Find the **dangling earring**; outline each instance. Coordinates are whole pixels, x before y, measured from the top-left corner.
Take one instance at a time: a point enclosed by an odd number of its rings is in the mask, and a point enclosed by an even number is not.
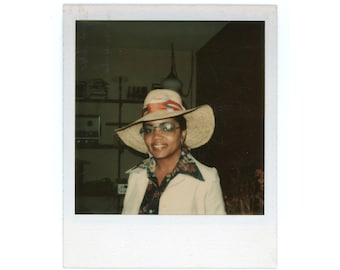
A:
[[[182,151],[186,151],[188,148],[186,144],[185,145],[184,140],[182,140],[181,143],[181,149]]]

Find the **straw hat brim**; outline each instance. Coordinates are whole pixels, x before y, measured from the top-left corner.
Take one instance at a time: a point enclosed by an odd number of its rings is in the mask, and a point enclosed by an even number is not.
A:
[[[182,111],[167,112],[161,111],[148,114],[124,127],[119,128],[115,130],[118,136],[119,136],[123,143],[137,151],[145,154],[149,153],[142,137],[139,132],[142,126],[143,122],[153,121],[157,120],[170,118],[182,115],[184,116],[187,122],[187,134],[185,142],[187,146],[191,149],[197,148],[207,143],[213,134],[215,126],[215,117],[212,108],[208,105],[202,105],[195,108]]]

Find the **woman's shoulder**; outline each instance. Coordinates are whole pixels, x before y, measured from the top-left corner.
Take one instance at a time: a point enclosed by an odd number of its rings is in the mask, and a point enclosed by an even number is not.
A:
[[[138,164],[134,166],[126,171],[124,172],[127,174],[131,176],[143,174],[143,173],[146,174],[146,168],[141,165],[142,164]]]
[[[198,160],[194,157],[192,157],[202,174],[205,180],[215,179],[217,175],[217,169],[214,167],[209,166],[205,164],[204,164]],[[212,177],[213,176],[215,177]]]
[[[147,158],[140,162],[136,165],[124,172],[127,174],[132,174],[136,173],[138,174],[144,172],[146,172],[147,167],[154,166],[155,166],[154,160],[150,158]]]

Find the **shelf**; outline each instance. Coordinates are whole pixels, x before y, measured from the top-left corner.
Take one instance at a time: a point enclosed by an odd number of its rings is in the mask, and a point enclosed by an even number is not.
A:
[[[110,144],[75,144],[76,149],[119,149],[120,147],[121,146]]]
[[[105,125],[108,126],[125,126],[129,124],[131,123],[125,122],[120,122],[122,123],[116,122],[106,122]]]
[[[76,102],[91,103],[118,103],[116,104],[122,103],[139,104],[143,104],[143,102],[142,100],[124,99],[104,99],[82,98],[76,98]]]

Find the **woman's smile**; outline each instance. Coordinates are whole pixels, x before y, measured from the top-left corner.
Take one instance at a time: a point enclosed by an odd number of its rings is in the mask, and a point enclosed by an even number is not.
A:
[[[159,143],[155,143],[157,144],[152,144],[152,147],[156,150],[161,150],[167,147],[167,144]]]

